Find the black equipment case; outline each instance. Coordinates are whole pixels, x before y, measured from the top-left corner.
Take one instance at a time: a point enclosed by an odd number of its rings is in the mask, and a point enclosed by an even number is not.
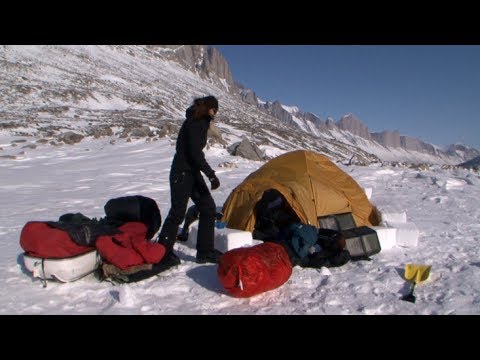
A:
[[[365,259],[372,255],[379,253],[381,249],[380,243],[376,231],[366,226],[362,226],[358,227],[352,228],[346,230],[342,230],[341,232],[345,238],[346,242],[345,249],[349,251],[352,260],[361,259]]]

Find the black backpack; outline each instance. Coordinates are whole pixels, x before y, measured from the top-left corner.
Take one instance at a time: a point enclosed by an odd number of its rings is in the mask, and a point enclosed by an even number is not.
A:
[[[150,240],[159,229],[161,225],[161,213],[155,200],[150,198],[139,195],[110,199],[104,206],[107,221],[116,222],[121,224],[127,222],[132,222],[136,221],[144,223],[147,227],[146,239]]]
[[[292,209],[282,194],[278,191],[274,189],[269,189],[263,193],[262,197],[258,203],[256,204],[254,209],[256,220],[253,233],[253,237],[258,240],[275,241],[278,237],[281,231],[291,224],[297,222],[299,224],[300,220],[296,214]]]
[[[289,228],[284,228],[278,235],[275,241],[284,247],[293,266],[298,265],[302,267],[316,268],[327,267],[336,267],[341,266],[350,261],[351,259],[349,251],[344,249],[345,247],[345,238],[342,233],[336,230],[326,229],[321,228],[317,230],[317,240],[314,246],[318,250],[314,252],[302,257],[297,253],[291,245],[291,233]]]

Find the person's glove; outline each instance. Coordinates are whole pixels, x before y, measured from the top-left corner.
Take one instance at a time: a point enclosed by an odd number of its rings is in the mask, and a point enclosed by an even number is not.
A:
[[[215,190],[216,189],[220,186],[220,182],[216,175],[213,175],[213,176],[209,178],[209,180],[211,184],[211,190]]]

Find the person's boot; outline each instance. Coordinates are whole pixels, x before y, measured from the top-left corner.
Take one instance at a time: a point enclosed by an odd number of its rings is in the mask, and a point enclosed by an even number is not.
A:
[[[207,263],[218,263],[223,253],[215,249],[214,249],[205,253],[197,251],[196,259],[196,263],[202,264]]]
[[[167,252],[161,262],[165,265],[166,268],[168,268],[179,265],[181,263],[180,258],[172,251]]]
[[[176,240],[179,241],[186,242],[188,239],[188,231],[182,231],[181,233],[177,235]]]

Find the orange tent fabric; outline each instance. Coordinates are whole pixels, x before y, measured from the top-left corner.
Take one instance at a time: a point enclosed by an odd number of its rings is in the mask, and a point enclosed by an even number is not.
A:
[[[279,156],[269,161],[256,171],[252,173],[240,184],[231,193],[223,206],[224,220],[229,228],[249,231],[253,231],[255,224],[254,207],[261,198],[264,192],[269,189],[276,189],[282,194],[303,223],[310,224],[319,227],[318,217],[328,215],[350,212],[352,213],[357,226],[367,226],[378,225],[378,219],[376,211],[363,190],[356,181],[323,155],[308,150],[297,150]]]

